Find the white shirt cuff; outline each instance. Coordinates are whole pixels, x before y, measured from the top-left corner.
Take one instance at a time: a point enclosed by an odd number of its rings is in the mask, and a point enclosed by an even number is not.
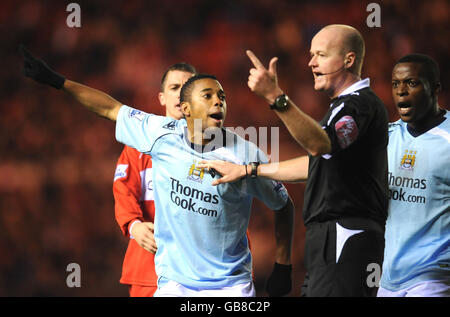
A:
[[[134,239],[135,238],[131,235],[132,229],[134,225],[134,224],[143,222],[139,220],[135,220],[135,222],[134,220],[129,228],[129,231],[130,239]]]

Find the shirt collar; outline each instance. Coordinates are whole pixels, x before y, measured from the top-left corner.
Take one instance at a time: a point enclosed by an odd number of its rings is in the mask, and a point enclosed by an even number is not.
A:
[[[335,103],[335,102],[339,100],[346,95],[352,94],[356,92],[358,90],[365,88],[370,87],[370,80],[369,78],[365,78],[367,79],[360,80],[356,82],[344,90],[341,94],[334,98],[330,100],[330,107],[332,107]],[[358,94],[360,93],[355,93]]]
[[[356,82],[344,90],[338,97],[339,97],[350,94],[358,90],[365,88],[370,87],[370,79],[368,78],[364,79],[363,79]]]

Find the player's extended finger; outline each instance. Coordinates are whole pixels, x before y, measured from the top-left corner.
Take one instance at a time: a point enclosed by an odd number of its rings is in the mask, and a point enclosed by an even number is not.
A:
[[[269,65],[269,72],[276,75],[277,69],[277,63],[278,59],[277,57],[273,57],[270,62]]]
[[[206,168],[208,163],[209,162],[211,161],[206,160],[202,160],[198,163],[197,167],[202,168]]]
[[[246,51],[247,55],[252,62],[254,66],[258,69],[265,69],[264,65],[261,62],[251,50],[248,50]]]
[[[201,164],[214,164],[216,167],[218,163],[223,162],[220,160],[202,160],[198,163]]]
[[[232,178],[231,178],[228,176],[223,176],[223,177],[216,179],[212,182],[213,187],[214,186],[225,183],[229,183],[232,182]]]
[[[157,250],[157,248],[156,247],[152,247],[147,250],[153,254],[156,254]]]
[[[217,179],[215,179],[212,183],[211,182],[212,186],[216,186],[224,182],[222,181],[223,177],[218,179]]]
[[[217,162],[216,162],[213,160],[208,161],[204,160],[201,160],[197,166],[199,168],[203,168],[208,170],[213,169],[216,167],[217,167]]]
[[[157,248],[153,246],[146,244],[141,246],[145,249],[143,250],[145,250],[153,254],[155,254],[157,250]]]
[[[149,251],[153,253],[154,254],[155,254],[157,250],[157,246],[155,241],[151,241],[153,242],[149,243],[147,247]]]
[[[201,163],[197,164],[197,168],[202,169],[207,169],[205,170],[209,171],[210,167],[208,163],[206,161],[205,163]]]
[[[156,246],[156,242],[153,234],[145,233],[141,240],[141,242],[142,244],[147,246],[148,247],[154,245],[152,246]]]

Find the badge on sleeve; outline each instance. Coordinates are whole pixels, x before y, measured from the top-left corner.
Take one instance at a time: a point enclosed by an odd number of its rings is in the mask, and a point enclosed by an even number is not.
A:
[[[116,169],[114,177],[114,181],[116,181],[116,180],[127,176],[127,172],[128,164],[118,164],[116,167]]]
[[[134,109],[130,109],[129,112],[129,116],[130,118],[134,118],[140,121],[142,121],[145,117],[145,113],[141,112],[140,110]]]
[[[356,123],[353,117],[346,115],[337,121],[335,125],[335,129],[338,141],[341,148],[344,149],[351,145],[358,137],[358,128]]]

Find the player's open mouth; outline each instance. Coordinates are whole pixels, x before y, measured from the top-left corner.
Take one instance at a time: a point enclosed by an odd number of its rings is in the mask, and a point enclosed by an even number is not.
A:
[[[216,113],[212,114],[209,116],[215,120],[220,121],[222,121],[224,117],[224,114],[221,112]]]
[[[406,102],[400,102],[398,103],[397,104],[398,110],[400,115],[406,115],[410,112],[412,108],[410,103]]]

